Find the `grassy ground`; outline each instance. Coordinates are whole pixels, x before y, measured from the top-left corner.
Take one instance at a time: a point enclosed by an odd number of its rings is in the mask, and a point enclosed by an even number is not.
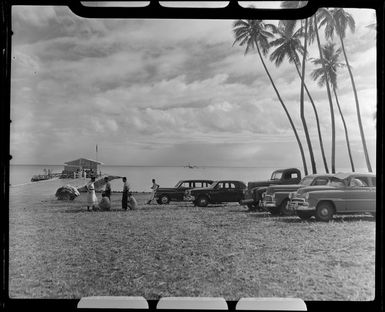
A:
[[[374,296],[375,246],[375,222],[371,216],[351,216],[337,217],[330,223],[318,223],[313,220],[303,221],[296,217],[273,217],[264,213],[251,213],[237,204],[220,205],[203,208],[194,207],[189,203],[172,203],[168,205],[145,205],[148,195],[136,194],[140,209],[133,211],[120,211],[120,194],[112,194],[113,212],[87,212],[85,207],[86,195],[82,194],[74,202],[65,202],[52,199],[26,203],[25,199],[11,202],[10,213],[9,285],[11,298],[77,298],[94,295],[128,295],[143,296],[147,299],[156,299],[167,296],[221,296],[228,300],[237,300],[241,297],[297,297],[307,300],[372,300]]]

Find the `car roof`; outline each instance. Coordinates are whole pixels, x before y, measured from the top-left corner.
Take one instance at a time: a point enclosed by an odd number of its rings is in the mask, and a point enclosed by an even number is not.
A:
[[[205,179],[191,179],[187,180],[181,180],[178,182],[213,182],[213,180]]]
[[[304,176],[304,178],[313,177],[333,177],[337,175],[335,174],[328,173],[324,173],[322,174],[311,174]]]
[[[218,182],[237,183],[246,184],[242,181],[238,180],[217,180],[213,182],[219,183]]]
[[[372,173],[359,173],[351,172],[345,173],[339,172],[341,173],[336,173],[335,176],[340,179],[345,179],[351,176],[356,177],[376,177],[376,174]]]

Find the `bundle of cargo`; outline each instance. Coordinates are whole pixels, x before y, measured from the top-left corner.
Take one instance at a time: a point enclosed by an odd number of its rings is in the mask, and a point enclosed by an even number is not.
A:
[[[77,196],[81,195],[80,194],[76,187],[70,185],[66,185],[61,187],[56,191],[55,197],[56,196],[58,200],[74,200]]]

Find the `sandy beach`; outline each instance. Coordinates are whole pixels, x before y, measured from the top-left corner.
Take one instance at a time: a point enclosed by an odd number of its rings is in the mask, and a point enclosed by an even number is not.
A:
[[[251,213],[238,204],[216,205],[198,209],[188,202],[174,203],[167,205],[146,205],[149,194],[143,193],[134,194],[140,207],[135,211],[124,211],[120,209],[121,193],[112,193],[112,212],[86,212],[86,193],[82,194],[73,201],[59,201],[53,196],[56,183],[48,183],[44,186],[28,185],[21,189],[11,189],[10,200],[9,285],[11,298],[77,298],[94,295],[124,295],[143,296],[147,299],[158,299],[163,296],[222,296],[227,300],[236,300],[241,297],[258,296],[300,297],[306,300],[372,300],[374,295],[375,250],[375,220],[370,216],[338,216],[330,223],[305,222],[296,217],[272,217],[267,213]],[[43,197],[36,188],[52,189],[51,196]]]

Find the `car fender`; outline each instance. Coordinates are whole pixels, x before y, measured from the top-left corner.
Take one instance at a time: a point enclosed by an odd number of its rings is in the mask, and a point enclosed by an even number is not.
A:
[[[328,202],[332,204],[334,208],[335,212],[339,212],[344,211],[345,200],[343,197],[344,192],[340,190],[336,190],[330,191],[331,190],[327,190],[323,191],[319,191],[309,192],[309,206],[317,208],[316,207],[322,202]]]

